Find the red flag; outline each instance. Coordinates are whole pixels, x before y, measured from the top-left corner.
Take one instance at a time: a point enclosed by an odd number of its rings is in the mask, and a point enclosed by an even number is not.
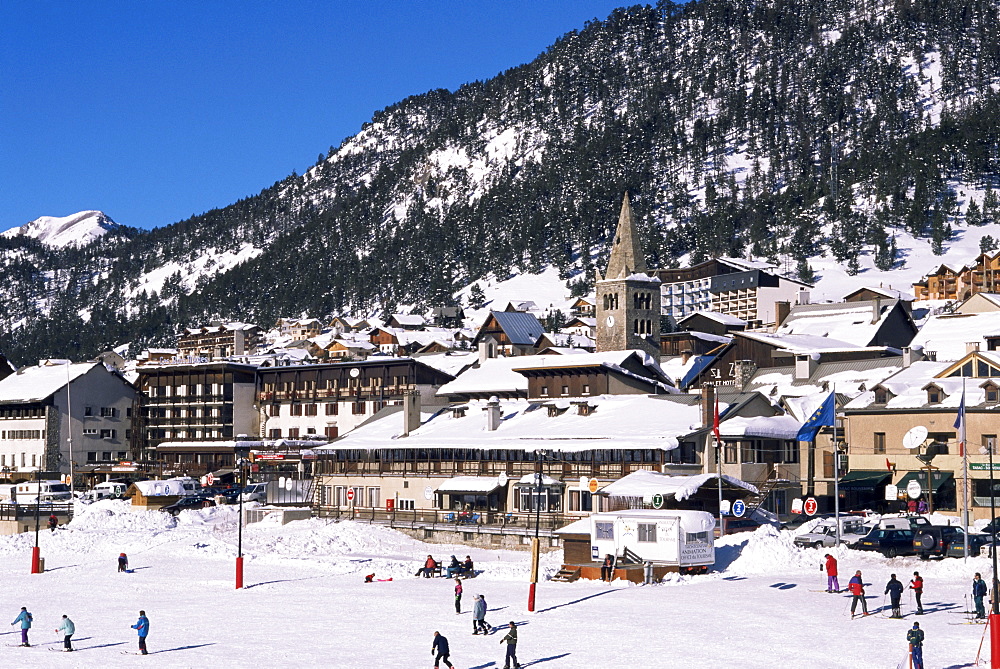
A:
[[[891,473],[893,469],[893,466],[891,462],[890,462],[887,457],[886,460],[887,470]]]
[[[714,435],[717,442],[721,442],[720,429],[719,412],[719,408],[718,395],[715,395],[715,401],[714,412],[713,431]]]

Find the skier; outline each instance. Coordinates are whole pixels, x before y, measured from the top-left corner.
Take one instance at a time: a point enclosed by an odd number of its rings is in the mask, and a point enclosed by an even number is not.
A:
[[[862,579],[862,572],[858,569],[855,575],[850,579],[849,588],[853,596],[851,607],[852,618],[854,617],[857,605],[860,600],[862,606],[863,616],[869,615],[865,598],[864,585]]]
[[[902,618],[900,607],[900,601],[904,588],[901,582],[897,580],[895,574],[891,574],[890,579],[887,584],[884,594],[888,594],[890,598],[892,610],[891,618]]]
[[[475,601],[473,615],[473,634],[478,634],[480,629],[484,635],[488,635],[492,628],[485,620],[485,614],[487,610],[487,603],[483,594],[474,596]]]
[[[501,644],[505,642],[507,643],[504,669],[511,669],[511,662],[513,662],[513,669],[521,669],[516,657],[517,634],[516,623],[510,620],[509,626],[510,630],[506,636],[501,640]]]
[[[913,591],[917,606],[917,615],[923,615],[924,611],[922,605],[921,598],[923,590],[923,579],[916,570],[913,574],[914,578],[910,582],[910,587]]]
[[[461,614],[461,600],[462,596],[463,588],[460,577],[455,577],[455,585],[454,589],[455,593],[455,606],[456,614]]]
[[[48,526],[50,531],[54,532],[58,524],[58,519],[54,514],[50,514],[48,521]]]
[[[455,555],[450,555],[451,560],[446,571],[446,576],[449,578],[453,577],[456,574],[461,572],[462,567],[460,563]]]
[[[126,553],[122,552],[118,557],[118,572],[128,572],[128,561]]]
[[[27,611],[26,607],[21,607],[21,610],[19,614],[11,624],[12,626],[20,623],[21,635],[21,646],[26,647],[30,647],[28,636],[28,631],[31,627],[32,621],[32,615]]]
[[[913,626],[907,633],[906,639],[910,645],[912,665],[913,669],[924,669],[922,654],[922,645],[924,638],[924,632],[919,628],[919,623],[914,622]]]
[[[146,640],[149,629],[149,621],[144,610],[139,610],[139,617],[136,624],[132,625],[131,628],[137,630],[139,651],[143,655],[147,655]]]
[[[976,613],[975,618],[982,619],[986,618],[985,610],[983,600],[984,596],[986,596],[988,592],[987,586],[983,580],[980,573],[976,573],[972,585],[972,593],[975,605]]]
[[[832,593],[839,592],[838,569],[837,559],[830,554],[826,554],[825,568],[828,578],[828,583],[827,592]]]
[[[435,660],[434,669],[439,669],[439,663],[442,661],[449,667],[453,669],[453,665],[449,661],[450,650],[447,638],[442,635],[437,631],[435,631],[431,654],[435,656]]]
[[[72,636],[75,632],[75,626],[71,619],[69,619],[67,615],[63,614],[60,626],[55,631],[64,633],[64,652],[72,652],[71,639]]]

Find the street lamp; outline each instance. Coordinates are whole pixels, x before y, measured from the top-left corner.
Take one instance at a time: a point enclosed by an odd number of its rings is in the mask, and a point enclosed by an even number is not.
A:
[[[239,473],[239,496],[238,543],[238,554],[236,562],[236,589],[243,589],[243,565],[242,542],[243,508],[243,493],[246,486],[245,473],[245,465],[250,453],[250,446],[248,442],[242,441],[236,441],[234,447],[234,455]]]

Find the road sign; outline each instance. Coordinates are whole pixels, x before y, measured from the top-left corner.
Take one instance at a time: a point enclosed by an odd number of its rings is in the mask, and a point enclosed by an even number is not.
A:
[[[886,501],[894,501],[898,499],[899,490],[897,486],[893,484],[887,484],[885,487],[885,493],[884,497]]]
[[[599,481],[595,478],[591,478],[588,483],[588,488],[591,493],[596,493],[599,488]]]
[[[346,492],[346,495],[348,502],[353,502],[355,496],[354,489],[352,488],[348,488]]]
[[[906,488],[907,495],[912,499],[918,499],[922,493],[922,489],[920,483],[915,479],[911,479]]]
[[[732,514],[739,518],[743,516],[746,510],[746,504],[741,500],[735,500],[732,505]]]
[[[434,489],[430,486],[426,486],[423,493],[426,500],[432,500],[434,493]]]
[[[721,515],[728,516],[731,512],[731,502],[728,500],[722,500],[720,504],[720,509]]]
[[[211,473],[207,473],[205,477],[207,486],[213,486],[215,481],[214,475]]]
[[[803,511],[803,502],[802,498],[796,498],[792,500],[791,513],[796,514],[801,514]]]
[[[810,497],[805,500],[803,507],[804,511],[807,515],[811,516],[815,515],[818,509],[818,505],[817,501],[814,497]]]
[[[656,493],[652,498],[652,504],[655,509],[660,509],[663,507],[664,499],[661,493]]]

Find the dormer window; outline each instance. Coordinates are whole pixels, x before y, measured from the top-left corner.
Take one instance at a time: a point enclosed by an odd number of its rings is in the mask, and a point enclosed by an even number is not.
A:
[[[995,387],[987,387],[985,394],[987,403],[996,404],[998,401],[998,389]]]
[[[941,400],[941,394],[940,389],[932,387],[927,389],[927,399],[928,403],[933,404],[939,403]]]
[[[874,402],[877,404],[886,404],[888,400],[888,392],[885,388],[881,387],[877,387],[874,391]]]

